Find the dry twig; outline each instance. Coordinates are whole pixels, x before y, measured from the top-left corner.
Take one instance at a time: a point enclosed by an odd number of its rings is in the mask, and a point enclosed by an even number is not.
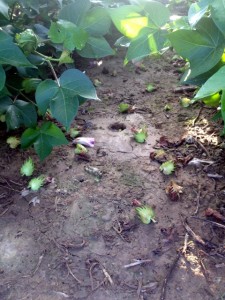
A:
[[[124,264],[124,268],[128,268],[143,264],[152,262],[152,260],[148,259],[144,260],[138,259],[134,259],[136,260],[132,263],[125,265]]]
[[[192,123],[192,127],[194,127],[200,116],[202,112],[204,107],[202,106],[200,109],[198,114],[195,118]]]
[[[179,252],[173,262],[165,278],[164,279],[161,292],[160,299],[161,300],[165,300],[166,293],[166,289],[167,287],[168,281],[180,258],[180,252]]]
[[[76,281],[78,283],[81,285],[82,285],[82,283],[74,274],[70,268],[68,263],[66,260],[65,263],[69,273]]]

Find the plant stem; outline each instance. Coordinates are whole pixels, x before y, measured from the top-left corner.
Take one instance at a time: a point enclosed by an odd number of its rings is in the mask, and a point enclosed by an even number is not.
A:
[[[47,61],[47,62],[49,66],[50,67],[54,77],[57,83],[58,87],[60,87],[60,83],[56,73],[51,62],[48,60]]]
[[[37,51],[33,51],[34,53],[42,57],[47,61],[53,61],[58,62],[61,60],[47,56]]]
[[[15,90],[16,91],[27,100],[37,107],[37,104],[32,100],[28,97],[22,92],[18,89],[8,84],[5,85],[11,89]]]
[[[59,61],[59,59],[55,59],[44,55],[43,54],[36,51],[33,52],[40,56],[44,58],[48,64],[56,81],[58,86],[60,87],[60,83],[56,73],[51,62],[52,61],[60,62]]]

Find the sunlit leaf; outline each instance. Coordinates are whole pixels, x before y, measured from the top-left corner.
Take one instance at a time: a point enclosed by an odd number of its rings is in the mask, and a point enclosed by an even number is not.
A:
[[[128,49],[125,62],[132,61],[130,60],[137,59],[141,59],[151,54],[158,53],[163,47],[166,40],[166,32],[161,30],[154,29],[148,28],[143,28],[139,34],[138,37],[132,40]]]
[[[206,13],[208,10],[209,4],[211,4],[211,1],[209,0],[203,0],[196,3],[192,3],[189,9],[188,14],[188,20],[191,26],[194,27],[198,22]]]
[[[116,28],[125,36],[129,38],[133,38],[138,36],[140,30],[148,25],[148,19],[146,16],[142,16],[139,12],[141,11],[141,8],[137,6],[133,5],[125,5],[117,8],[115,8],[109,9],[109,13]]]

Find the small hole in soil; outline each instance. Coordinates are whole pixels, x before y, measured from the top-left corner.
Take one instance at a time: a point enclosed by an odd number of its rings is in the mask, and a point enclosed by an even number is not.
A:
[[[112,124],[109,126],[109,128],[110,130],[115,131],[122,131],[126,129],[126,125],[122,123],[117,122]]]

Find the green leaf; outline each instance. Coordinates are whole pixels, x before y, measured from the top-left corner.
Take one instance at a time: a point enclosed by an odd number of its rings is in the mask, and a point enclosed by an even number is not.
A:
[[[194,27],[198,22],[206,13],[208,10],[209,5],[211,1],[209,0],[203,0],[196,3],[191,4],[191,5],[188,12],[188,19],[191,26]]]
[[[113,55],[115,54],[115,52],[110,46],[104,37],[89,37],[87,42],[84,48],[80,51],[78,51],[78,54],[83,57],[88,58],[96,58],[94,59],[102,58],[106,56]]]
[[[69,4],[65,6],[60,10],[59,15],[59,19],[61,19],[69,21],[77,25],[79,25],[82,21],[88,10],[90,9],[91,5],[90,1],[88,0],[75,0],[74,3]]]
[[[204,98],[225,89],[225,79],[224,81],[225,73],[225,66],[224,66],[218,70],[216,73],[205,82],[199,90],[196,95],[194,99],[199,99]]]
[[[19,47],[14,44],[11,37],[2,31],[0,31],[0,64],[7,64],[12,65],[16,67],[22,66],[31,67],[35,68],[27,59],[26,57],[20,49]]]
[[[97,96],[96,91],[93,84],[87,76],[82,72],[78,70],[74,69],[69,69],[64,72],[59,79],[61,87],[65,90],[67,90],[74,96],[78,95],[83,97],[98,100],[100,99]]]
[[[10,97],[4,96],[5,97],[1,97],[0,100],[0,115],[5,113],[7,109],[12,103],[12,101]]]
[[[169,21],[170,13],[167,7],[165,7],[162,3],[154,1],[150,1],[149,3],[148,1],[144,7],[144,10],[149,18],[150,24],[153,24],[155,28],[160,28],[164,25]]]
[[[57,93],[59,88],[57,84],[57,83],[50,79],[46,79],[48,80],[42,81],[38,86],[35,95],[36,102],[41,113],[43,115],[45,114],[50,105],[50,101],[53,100]]]
[[[126,56],[125,63],[134,59],[138,60],[147,56],[151,54],[158,53],[163,47],[165,43],[166,39],[166,32],[162,30],[156,30],[149,28],[143,28],[139,34],[138,37],[132,40],[128,49]]]
[[[2,90],[5,85],[6,75],[4,70],[2,66],[0,64],[0,92]]]
[[[7,19],[9,19],[8,10],[9,12],[9,6],[2,0],[0,2],[0,14],[1,14]]]
[[[69,49],[67,50],[73,51],[76,47],[76,49],[81,50],[85,45],[87,41],[88,37],[88,33],[83,29],[78,27],[74,24],[70,22],[62,20],[59,21],[55,23],[53,22],[52,21],[48,35],[52,42],[57,43],[63,43],[64,48]]]
[[[214,0],[211,4],[211,16],[213,20],[217,26],[220,30],[223,35],[225,36],[225,1],[223,0]]]
[[[79,105],[79,96],[84,98],[88,98],[98,100],[95,88],[89,78],[85,74],[78,70],[74,69],[69,69],[63,73],[59,79],[60,87],[52,80],[46,80],[40,83],[36,91],[36,100],[39,110],[43,115],[50,106],[50,108],[53,116],[60,122],[68,129],[75,116],[76,116]]]
[[[65,126],[67,130],[68,130],[74,118],[77,114],[79,105],[79,101],[77,97],[78,96],[73,96],[73,92],[72,94],[68,89],[60,88],[57,94],[54,98],[54,100],[50,102],[50,109],[52,114],[59,122]]]
[[[3,102],[1,98],[0,105],[0,109],[6,116],[6,120],[7,128],[8,130],[12,129],[16,129],[23,125],[27,127],[32,127],[36,125],[37,121],[37,115],[35,107],[33,104],[26,102],[22,100],[17,100],[13,102],[10,98],[5,97]]]
[[[50,122],[44,122],[41,127],[37,127],[36,129],[28,128],[23,134],[21,138],[21,144],[22,148],[26,148],[34,144],[34,148],[40,159],[43,160],[50,154],[54,146],[56,146],[68,144],[68,142],[62,132],[57,126]]]
[[[205,18],[198,22],[197,26],[197,30],[178,30],[170,34],[169,38],[173,46],[178,53],[180,55],[184,58],[188,59],[190,63],[190,67],[191,71],[189,78],[193,78],[201,74],[206,72],[212,68],[217,64],[221,57],[223,53],[225,45],[225,41],[222,35],[211,19]]]
[[[111,20],[106,9],[102,7],[96,7],[90,10],[89,10],[80,24],[80,28],[81,27],[91,35],[97,37],[99,37],[103,36],[108,33],[110,28],[111,22]]]
[[[125,36],[129,38],[133,38],[137,37],[141,29],[147,26],[148,26],[148,19],[146,16],[142,16],[142,15],[138,13],[141,11],[141,7],[133,5],[124,5],[117,8],[113,8],[108,10],[112,20],[117,29]]]

